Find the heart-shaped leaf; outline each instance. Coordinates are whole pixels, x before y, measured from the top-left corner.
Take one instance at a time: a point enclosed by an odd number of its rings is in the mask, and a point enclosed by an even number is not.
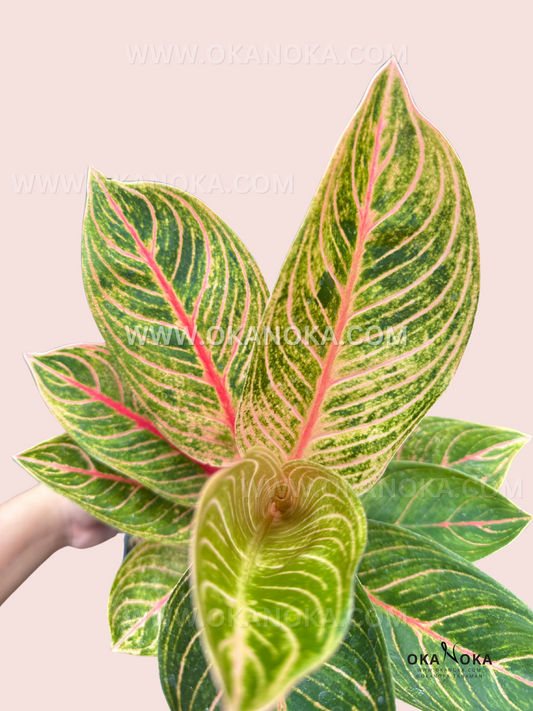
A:
[[[125,473],[166,498],[187,503],[193,502],[213,468],[193,461],[181,452],[145,417],[137,411],[133,395],[127,382],[121,380],[108,350],[100,345],[68,346],[45,354],[28,355],[27,359],[42,395],[53,413],[65,429],[88,453],[117,470]]]
[[[516,431],[439,417],[424,417],[396,454],[395,459],[425,462],[453,468],[480,479],[496,488],[500,487],[514,458],[521,448],[529,441],[530,437]]]
[[[84,280],[90,306],[107,345],[114,355],[122,375],[128,379],[147,418],[176,446],[194,459],[218,466],[235,461],[234,423],[236,406],[241,393],[253,346],[253,338],[267,298],[267,291],[258,268],[247,250],[229,228],[199,200],[171,186],[154,183],[119,183],[91,170],[84,228],[83,253]]]
[[[361,504],[344,479],[322,467],[301,461],[287,463],[281,467],[277,458],[266,450],[255,449],[237,464],[212,476],[202,491],[195,515],[192,557],[195,600],[203,630],[202,638],[218,684],[225,692],[229,707],[234,711],[251,711],[269,706],[303,676],[329,657],[342,641],[350,619],[355,568],[364,548],[366,537],[365,517]]]
[[[460,161],[444,136],[417,111],[396,61],[392,60],[378,73],[338,146],[285,263],[261,325],[261,332],[270,334],[256,350],[238,414],[237,440],[242,452],[257,442],[290,458],[303,458],[325,465],[346,476],[358,491],[365,491],[377,480],[391,457],[421,417],[446,388],[459,363],[472,326],[477,303],[479,275],[477,234],[472,200]],[[280,333],[279,346],[270,335]]]
[[[388,466],[380,481],[361,498],[368,518],[395,524],[429,537],[470,561],[482,558],[506,545],[518,535],[531,520],[531,516],[521,510],[496,490],[474,478],[455,470],[428,464],[399,461],[392,461]]]
[[[167,544],[148,542],[142,542],[135,546],[123,562],[114,581],[109,598],[108,617],[114,651],[138,655],[157,655],[162,611],[173,589],[188,567],[188,543]]]
[[[380,616],[392,664],[396,695],[402,700],[427,711],[442,709],[453,711],[505,711],[530,709],[533,692],[533,612],[512,593],[471,564],[428,538],[394,525],[368,521],[369,543],[360,565],[359,576]]]
[[[340,711],[393,711],[395,707],[391,671],[385,642],[378,617],[361,584],[356,580],[354,606],[348,631],[337,652],[311,675],[303,678],[286,699],[280,702],[278,708],[290,711],[311,711],[333,709]],[[172,711],[193,711],[197,709],[222,710],[222,694],[216,690],[209,672],[210,668],[202,652],[189,585],[189,578],[186,574],[175,588],[164,610],[159,647],[160,678],[167,701]]]
[[[14,457],[17,462],[35,478],[81,506],[91,514],[105,523],[128,533],[152,540],[171,542],[180,542],[189,538],[192,515],[192,509],[163,498],[125,475],[115,471],[88,455],[67,433],[42,443]]]

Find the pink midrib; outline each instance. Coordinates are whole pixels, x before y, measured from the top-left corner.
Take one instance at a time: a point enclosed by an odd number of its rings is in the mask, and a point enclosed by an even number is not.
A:
[[[419,619],[410,617],[396,608],[380,600],[371,593],[369,589],[364,587],[372,603],[380,607],[388,613],[400,619],[414,629],[438,641],[445,642],[452,647],[454,646],[452,641],[445,637],[430,629],[430,627]],[[497,663],[493,663],[492,668],[517,680],[529,686],[533,686],[533,681],[528,680],[503,668]],[[461,652],[470,655],[475,653],[471,650],[457,645],[456,648]]]
[[[218,373],[211,356],[202,341],[198,339],[194,325],[182,306],[170,284],[163,274],[152,253],[146,248],[132,224],[128,221],[120,207],[112,197],[107,189],[98,176],[95,175],[97,181],[115,212],[124,224],[135,242],[141,255],[154,274],[167,299],[170,303],[183,327],[187,329],[189,335],[193,333],[192,340],[198,356],[203,366],[206,379],[214,388],[231,431],[235,433],[235,411],[229,394],[222,377]]]
[[[131,420],[141,429],[145,429],[164,441],[178,454],[185,456],[204,470],[207,474],[211,474],[217,471],[217,467],[202,463],[192,458],[180,450],[164,436],[152,422],[131,410],[122,403],[115,400],[92,387],[83,384],[71,377],[61,374],[61,378],[67,383],[87,394],[93,399],[105,404],[119,414],[124,416]]]
[[[360,216],[360,229],[350,271],[346,285],[341,295],[341,301],[337,323],[335,329],[335,339],[327,354],[322,373],[318,380],[314,401],[306,425],[303,430],[297,447],[289,459],[297,459],[302,458],[316,426],[324,399],[328,390],[332,383],[332,374],[336,356],[334,343],[340,343],[342,335],[350,317],[350,308],[353,291],[360,273],[365,241],[372,228],[370,207],[376,180],[377,162],[381,145],[381,138],[384,127],[383,116],[380,116],[377,128],[364,208]]]
[[[114,646],[111,651],[117,650],[120,646],[122,644],[147,622],[152,616],[160,611],[170,597],[172,590],[157,601],[153,607],[141,618],[137,622],[134,626],[130,628]]]
[[[447,528],[458,526],[475,527],[481,528],[485,526],[492,525],[514,522],[525,521],[529,521],[529,517],[517,517],[511,518],[497,520],[477,521],[461,521],[457,522],[449,521],[445,521],[437,523],[427,524],[401,524],[408,528],[412,527],[415,528],[419,527],[428,528],[436,528],[440,527]]]
[[[89,476],[93,479],[101,479],[114,481],[130,485],[138,489],[140,488],[144,488],[142,484],[132,479],[127,479],[117,475],[107,474],[94,469],[86,469],[78,467],[73,467],[69,465],[62,465],[55,462],[46,462],[29,457],[21,456],[16,457],[22,461],[34,462],[40,464],[45,464],[53,466],[55,469],[69,473],[77,473]]]
[[[474,453],[466,455],[460,459],[449,462],[448,458],[446,455],[442,461],[442,466],[452,467],[455,465],[471,461],[479,461],[483,460],[483,455],[487,454],[496,450],[518,443],[526,438],[517,437],[516,439],[500,442],[480,450]]]

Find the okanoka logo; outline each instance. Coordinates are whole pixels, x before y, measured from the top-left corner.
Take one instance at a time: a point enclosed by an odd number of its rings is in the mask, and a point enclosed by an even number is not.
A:
[[[407,663],[412,666],[416,665],[421,666],[428,666],[445,664],[449,658],[458,665],[463,667],[468,665],[477,666],[492,665],[491,657],[488,653],[484,655],[465,650],[461,648],[457,649],[457,644],[454,644],[450,651],[447,642],[442,641],[441,646],[443,653],[439,660],[439,655],[427,653],[425,654],[416,654],[412,653],[407,655]]]

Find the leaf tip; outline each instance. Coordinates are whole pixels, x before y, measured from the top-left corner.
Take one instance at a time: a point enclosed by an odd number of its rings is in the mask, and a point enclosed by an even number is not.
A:
[[[395,54],[391,54],[389,58],[385,63],[384,67],[386,67],[390,65],[391,70],[399,70],[399,64]]]
[[[91,165],[89,165],[88,170],[88,175],[92,178],[103,177],[103,174]]]
[[[23,353],[23,356],[24,360],[31,370],[34,366],[34,362],[38,359],[38,354],[32,353]]]
[[[88,174],[87,183],[90,191],[94,187],[99,187],[102,183],[108,181],[104,174],[99,171],[90,165],[88,169]]]
[[[376,76],[382,73],[396,75],[405,81],[403,73],[397,58],[393,53],[387,60],[380,68],[376,73]]]

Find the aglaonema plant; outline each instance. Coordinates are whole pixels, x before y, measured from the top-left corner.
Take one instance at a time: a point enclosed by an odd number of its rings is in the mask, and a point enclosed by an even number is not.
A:
[[[377,75],[339,143],[270,297],[255,261],[228,226],[196,198],[170,186],[154,183],[119,183],[91,169],[83,234],[83,276],[88,299],[105,344],[71,346],[27,358],[39,388],[66,433],[16,456],[27,472],[133,538],[110,593],[109,620],[114,651],[158,656],[163,690],[172,711],[252,711],[276,707],[292,711],[391,711],[397,697],[422,709],[527,709],[533,693],[533,612],[472,563],[509,543],[531,519],[498,491],[513,458],[528,438],[518,432],[424,415],[448,385],[463,354],[474,321],[479,285],[478,243],[472,200],[460,161],[445,138],[415,107],[397,63],[392,59]]]

